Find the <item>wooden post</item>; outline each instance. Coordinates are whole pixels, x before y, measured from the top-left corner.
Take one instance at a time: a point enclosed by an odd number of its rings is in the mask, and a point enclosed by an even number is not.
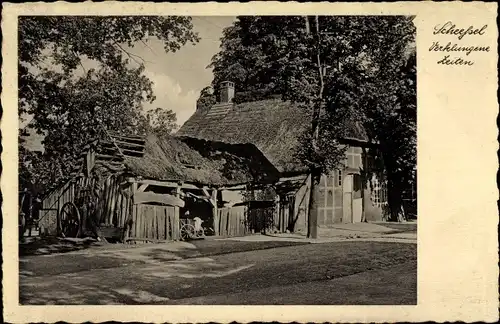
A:
[[[32,233],[32,227],[34,223],[33,220],[33,211],[32,213],[33,199],[31,192],[29,195],[29,213],[28,218],[30,221],[29,220],[28,234],[29,232],[28,236],[31,237]]]
[[[367,222],[366,218],[365,209],[365,188],[367,181],[368,161],[366,148],[362,146],[362,165],[360,169],[361,183],[361,189],[362,209],[362,213],[361,222]]]
[[[282,229],[284,222],[284,220],[282,220],[282,216],[280,212],[280,195],[278,194],[275,198],[275,202],[274,215],[273,220],[274,218],[273,224],[274,222],[273,227],[276,227],[278,231],[283,232],[283,229]],[[273,230],[273,229],[274,228],[270,229]]]
[[[134,205],[133,198],[133,196],[137,190],[137,183],[132,181],[132,185],[130,189],[130,196],[129,203],[131,207],[131,214],[133,229],[133,236],[137,237],[139,235],[139,231],[138,222],[139,216],[137,215],[137,211],[138,209],[136,205]]]
[[[117,181],[116,183],[116,187],[115,194],[117,198],[116,204],[115,209],[116,207],[116,215],[115,226],[120,228],[123,222],[122,219],[123,216],[122,211],[122,201],[123,197],[119,188],[119,185]]]
[[[58,236],[60,236],[62,232],[61,224],[61,220],[60,217],[61,217],[60,212],[60,200],[58,197],[58,191],[55,196],[57,200],[57,204],[56,221],[56,231]]]
[[[213,219],[213,223],[214,233],[217,237],[219,234],[219,220],[217,202],[217,189],[213,189],[211,195],[212,209]]]
[[[124,194],[125,190],[128,190],[128,188],[126,189],[121,190],[120,195],[122,196],[122,200],[121,209],[122,209],[121,214],[121,221],[119,225],[120,226],[122,226],[126,228],[128,221],[128,220],[130,216],[128,212],[129,208],[128,207],[128,199]]]
[[[180,209],[177,205],[174,208],[174,222],[172,228],[173,240],[179,240],[180,238]],[[175,196],[180,199],[181,188],[178,184],[175,192]]]
[[[134,224],[133,211],[133,205],[131,197],[129,193],[130,189],[131,188],[127,188],[123,190],[123,191],[125,203],[124,204],[124,223],[123,225],[125,230],[124,237],[124,243],[127,243],[131,233],[132,233],[132,229]]]
[[[108,207],[109,212],[107,222],[106,220],[107,225],[113,225],[114,223],[115,210],[115,206],[117,198],[118,191],[116,178],[112,177],[110,180],[110,186],[109,191],[110,189],[110,195],[108,205],[109,203],[109,209]]]

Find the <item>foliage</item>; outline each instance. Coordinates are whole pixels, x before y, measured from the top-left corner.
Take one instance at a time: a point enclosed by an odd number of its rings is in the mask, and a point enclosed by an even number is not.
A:
[[[237,91],[246,92],[245,101],[258,100],[277,94],[284,100],[290,100],[298,103],[313,116],[313,120],[319,124],[319,136],[315,148],[312,144],[312,128],[300,139],[303,145],[297,154],[301,159],[308,162],[311,169],[324,171],[338,166],[343,162],[344,152],[339,142],[353,126],[360,125],[365,129],[370,141],[378,142],[387,173],[391,215],[394,220],[401,211],[401,192],[409,185],[416,163],[416,64],[414,47],[415,29],[411,17],[397,16],[319,16],[319,34],[314,19],[295,16],[251,16],[238,17],[234,24],[224,30],[220,52],[214,56],[210,66],[214,72],[213,88],[224,80],[235,82]],[[318,64],[318,54],[324,77],[324,90],[320,97],[320,70]],[[323,108],[318,115],[313,115],[313,107],[322,104]],[[311,32],[306,31],[306,19]]]
[[[127,50],[139,42],[145,43],[151,36],[163,40],[165,52],[174,52],[187,43],[197,43],[198,37],[192,30],[191,17],[177,16],[162,17],[130,16],[31,16],[19,18],[19,114],[33,115],[32,127],[40,134],[46,134],[44,141],[45,154],[41,157],[45,162],[34,161],[32,165],[37,165],[38,171],[29,181],[47,185],[68,176],[77,163],[80,151],[89,140],[101,134],[104,129],[130,133],[144,132],[147,120],[142,114],[143,102],[153,102],[155,98],[152,88],[152,82],[143,74],[144,68],[141,58]],[[96,67],[87,70],[83,65],[87,62]],[[29,154],[22,158],[31,158]]]
[[[36,197],[42,190],[45,185],[54,179],[55,175],[54,170],[51,166],[49,159],[44,159],[41,152],[27,150],[23,145],[23,139],[20,137],[18,148],[19,158],[19,168],[18,172],[19,184],[19,189],[26,189]],[[40,170],[45,170],[43,181],[39,178]]]
[[[212,88],[209,85],[201,90],[200,95],[197,101],[197,110],[205,110],[215,104],[217,100]]]
[[[280,94],[287,98],[296,96],[311,95],[315,90],[313,86],[317,83],[316,76],[306,72],[313,66],[310,58],[313,52],[312,40],[307,39],[304,27],[304,21],[303,17],[283,16],[242,16],[231,26],[224,29],[221,41],[221,51],[214,56],[209,67],[213,69],[214,77],[212,84],[215,90],[221,82],[226,80],[235,82],[238,91],[260,94]]]
[[[151,129],[155,133],[160,136],[170,134],[178,128],[176,114],[172,110],[168,109],[163,109],[158,107],[158,108],[150,110],[146,112],[146,118],[147,124]]]

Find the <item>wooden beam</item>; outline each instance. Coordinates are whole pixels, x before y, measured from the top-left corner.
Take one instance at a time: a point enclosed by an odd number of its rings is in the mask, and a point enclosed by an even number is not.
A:
[[[118,132],[114,131],[108,131],[109,134],[114,137],[121,137],[137,139],[141,139],[145,140],[145,136],[129,134],[125,135],[119,134]]]
[[[120,146],[121,145],[125,147],[133,148],[138,149],[144,149],[144,144],[140,144],[127,142],[125,141],[115,140],[115,143]],[[113,146],[114,148],[114,144],[108,141],[104,141],[102,142],[103,146]]]
[[[96,154],[96,160],[113,160],[117,159],[118,160],[122,160],[122,157],[118,156],[103,154]]]
[[[275,200],[274,217],[274,222],[276,226],[276,220],[278,220],[278,227],[279,231],[283,232],[286,230],[282,227],[284,227],[284,216],[282,221],[282,219],[280,211],[280,197],[279,195],[275,196]]]
[[[212,206],[212,207],[216,207],[217,205],[216,197],[215,196],[215,200],[213,196],[213,190],[211,195],[208,191],[206,187],[202,187],[204,188],[201,188],[204,194],[208,201]],[[215,188],[214,190],[216,190]]]
[[[159,194],[151,192],[139,192],[139,191],[134,194],[133,199],[133,205],[153,202],[158,203],[165,205],[177,207],[184,207],[185,205],[184,201],[178,197],[166,194]]]
[[[125,136],[109,134],[115,139],[118,139],[122,141],[139,144],[145,144],[146,140],[144,138],[134,137]]]
[[[223,190],[231,191],[233,190],[237,191],[240,190],[244,190],[246,186],[247,185],[237,185],[239,186],[229,187],[222,187],[218,189]]]
[[[189,196],[200,200],[209,201],[211,198],[211,196],[208,197],[204,196],[199,196],[194,194],[190,192],[186,192],[186,193],[181,192],[181,197]]]
[[[137,190],[139,191],[137,192],[144,192],[147,187],[150,185],[146,183],[144,183],[140,185]]]
[[[172,225],[172,229],[173,239],[176,240],[180,240],[180,209],[177,205],[174,208],[174,221]],[[175,196],[180,199],[181,187],[177,185],[176,189]]]
[[[217,189],[213,189],[211,195],[212,208],[213,220],[214,223],[213,226],[215,234],[217,237],[219,234],[219,220],[217,204]]]
[[[206,197],[209,197],[210,199],[211,195],[208,191],[206,187],[202,187],[204,188],[201,188]]]
[[[303,180],[307,179],[308,175],[309,174],[302,174],[302,175],[286,177],[283,177],[279,179],[278,183],[281,182],[292,181]]]
[[[157,186],[167,187],[171,188],[175,188],[180,187],[181,189],[195,189],[199,190],[202,188],[193,184],[185,183],[183,183],[179,186],[179,182],[169,181],[154,180],[146,179],[138,179],[130,178],[126,181],[133,183],[143,184],[147,184]]]
[[[119,150],[115,147],[101,147],[100,150],[101,154],[109,155],[113,155],[122,153],[123,155],[140,157],[144,155],[144,150],[140,150],[132,149],[122,148]]]

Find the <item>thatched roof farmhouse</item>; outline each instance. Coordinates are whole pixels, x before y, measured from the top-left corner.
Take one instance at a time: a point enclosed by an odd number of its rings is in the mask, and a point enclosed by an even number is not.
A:
[[[280,228],[293,230],[306,227],[309,195],[308,190],[310,179],[307,167],[295,156],[300,144],[300,136],[311,126],[311,114],[295,104],[278,99],[271,99],[234,103],[235,90],[233,82],[222,82],[220,90],[220,101],[211,107],[198,109],[176,134],[179,136],[218,141],[233,144],[252,144],[259,149],[280,173],[280,181],[275,184],[280,190],[280,223],[288,224]],[[382,212],[381,207],[385,202],[379,197],[384,187],[380,186],[373,192],[368,188],[364,194],[366,199],[362,198],[360,180],[362,170],[368,167],[366,152],[373,148],[373,143],[368,140],[365,130],[355,122],[347,123],[341,143],[347,147],[345,168],[341,168],[323,176],[319,188],[322,197],[318,203],[322,213],[319,225],[328,225],[340,222],[358,222],[364,219],[380,219]],[[369,198],[376,195],[376,204]]]
[[[299,138],[310,125],[310,115],[305,110],[290,102],[283,101],[278,98],[237,104],[227,103],[220,103],[207,110],[199,109],[193,115],[181,128],[176,134],[180,136],[186,136],[234,144],[239,143],[250,143],[256,146],[281,173],[305,172],[306,168],[295,156],[295,152],[299,143]],[[363,129],[356,124],[350,131],[347,139],[355,140],[366,143],[367,139]]]

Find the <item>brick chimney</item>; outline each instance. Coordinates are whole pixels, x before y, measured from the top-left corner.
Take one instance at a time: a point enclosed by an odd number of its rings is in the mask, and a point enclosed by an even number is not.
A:
[[[229,81],[225,81],[220,84],[219,91],[219,102],[223,104],[226,103],[231,103],[233,99],[235,94],[235,90],[234,83]]]

